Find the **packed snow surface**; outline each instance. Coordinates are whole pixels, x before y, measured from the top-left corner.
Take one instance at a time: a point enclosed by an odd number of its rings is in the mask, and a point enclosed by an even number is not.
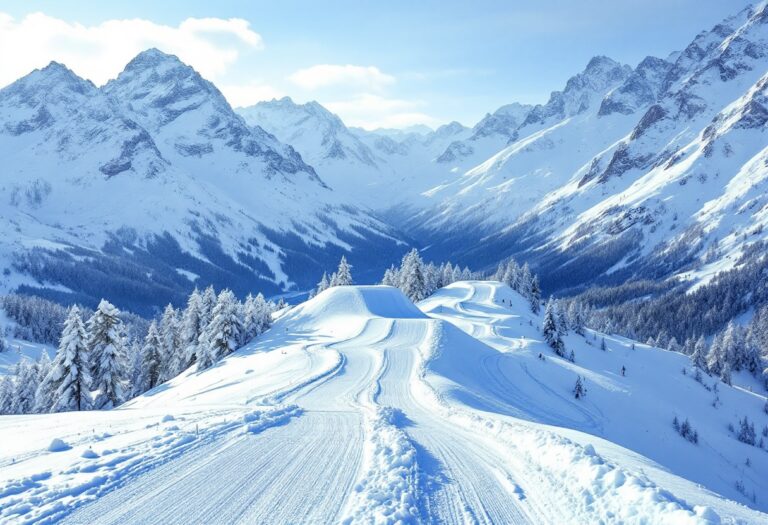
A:
[[[541,316],[531,313],[526,300],[500,282],[458,282],[415,306],[394,288],[379,286],[334,287],[285,313],[267,333],[205,372],[190,370],[113,411],[1,417],[0,430],[0,523],[143,523],[767,523],[768,454],[738,441],[727,427],[746,415],[761,429],[768,419],[762,411],[764,396],[721,384],[713,394],[714,379],[694,380],[686,357],[604,334],[566,335],[566,347],[575,352],[575,363],[555,356],[541,340]],[[696,445],[682,438],[672,427],[673,417],[689,420],[700,436]],[[578,375],[586,382],[587,396],[577,401],[571,391]]]

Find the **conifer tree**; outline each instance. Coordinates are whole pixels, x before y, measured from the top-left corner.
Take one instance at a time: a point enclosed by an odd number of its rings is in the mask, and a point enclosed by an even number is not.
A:
[[[406,296],[414,302],[418,302],[425,298],[425,284],[423,272],[423,263],[417,249],[413,248],[409,253],[404,256],[401,267],[400,274],[401,284],[400,282],[401,289]]]
[[[101,355],[106,345],[115,343],[120,337],[119,331],[120,327],[119,311],[110,303],[102,298],[96,310],[88,321],[87,326],[88,341],[87,341],[91,370],[91,377],[95,379],[101,375],[99,369],[101,361]]]
[[[36,366],[30,359],[22,358],[17,365],[16,370],[15,390],[14,395],[14,403],[15,413],[20,414],[26,414],[33,413],[35,409],[35,397],[38,386],[38,371]]]
[[[700,336],[696,343],[695,343],[693,352],[691,356],[691,360],[694,367],[707,372],[706,355],[706,343],[704,337]]]
[[[53,392],[50,384],[46,380],[52,369],[52,364],[47,351],[43,351],[38,361],[37,365],[38,373],[37,388],[35,395],[34,412],[41,413],[47,412],[50,408],[52,402]]]
[[[161,318],[159,326],[157,327],[161,345],[159,351],[161,362],[161,370],[159,381],[164,382],[178,374],[181,370],[182,363],[185,359],[180,355],[181,351],[179,323],[178,314],[171,304],[168,304],[165,309]]]
[[[163,364],[161,354],[163,347],[163,342],[158,329],[156,322],[153,321],[150,325],[141,350],[141,374],[139,377],[139,382],[142,393],[151,389],[162,383],[162,370]]]
[[[578,375],[576,383],[573,390],[574,396],[577,399],[583,399],[586,395],[586,388],[582,379],[580,375],[579,377]]]
[[[541,294],[538,278],[537,276],[533,276],[530,282],[530,285],[526,287],[528,290],[528,296],[531,310],[534,314],[538,314],[540,310]],[[530,270],[527,274],[530,275]],[[527,267],[527,265],[523,268]]]
[[[321,280],[318,283],[316,288],[315,295],[317,295],[324,291],[330,287],[330,282],[328,276],[326,272],[323,272]]]
[[[78,307],[73,305],[69,311],[62,333],[57,353],[45,382],[52,393],[52,399],[47,411],[54,412],[80,410],[87,410],[91,408],[91,379],[89,371],[89,351],[87,344],[89,340]]]
[[[88,343],[88,351],[93,361],[92,366],[93,387],[99,392],[95,405],[99,409],[116,407],[125,400],[125,383],[126,370],[121,323],[118,310],[106,300],[102,300],[88,323],[89,338]]]
[[[554,300],[550,298],[546,305],[542,330],[544,338],[547,343],[555,352],[559,356],[564,356],[564,345],[559,333],[557,323]]]
[[[205,327],[204,322],[205,322],[203,310],[203,299],[196,287],[189,297],[181,319],[179,336],[180,342],[180,353],[182,357],[180,364],[180,371],[184,370],[196,362],[197,356],[197,347],[199,338]]]
[[[386,268],[381,284],[383,285],[397,287],[399,283],[398,284],[398,280],[397,271],[393,264],[387,270]]]
[[[9,374],[0,376],[0,414],[13,414],[13,399],[15,387],[12,375]]]
[[[351,267],[348,263],[345,256],[342,256],[335,274],[335,282],[332,286],[348,286],[353,284],[353,280],[351,272]]]
[[[233,293],[226,288],[220,293],[213,311],[213,318],[204,333],[203,339],[206,345],[204,357],[198,363],[199,369],[206,369],[231,353],[237,348],[237,343],[242,326],[241,321],[238,316],[236,300]]]

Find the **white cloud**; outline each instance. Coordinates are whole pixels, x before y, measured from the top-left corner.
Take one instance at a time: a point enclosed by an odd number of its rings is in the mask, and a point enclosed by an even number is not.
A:
[[[374,66],[339,65],[322,64],[299,70],[289,76],[289,80],[298,86],[308,90],[312,90],[325,87],[340,85],[359,88],[378,90],[395,82],[395,77],[384,73]]]
[[[250,82],[250,83],[238,85],[222,85],[218,86],[232,107],[244,107],[256,104],[257,102],[281,98],[287,94],[269,85],[259,82]]]
[[[40,13],[34,13],[17,20],[4,13],[0,14],[0,86],[5,85],[53,60],[63,63],[82,76],[99,85],[116,76],[130,59],[147,48],[156,47],[165,52],[176,54],[183,61],[191,65],[207,78],[214,79],[227,71],[239,57],[243,50],[260,49],[264,46],[261,36],[250,28],[249,22],[243,19],[199,18],[188,18],[175,27],[141,19],[108,20],[98,24],[88,26],[59,19]]]
[[[402,128],[418,124],[423,124],[434,128],[443,122],[417,109],[424,105],[418,101],[388,98],[372,94],[362,94],[347,100],[323,103],[329,110],[339,115],[348,126],[361,127],[365,129],[388,128]]]

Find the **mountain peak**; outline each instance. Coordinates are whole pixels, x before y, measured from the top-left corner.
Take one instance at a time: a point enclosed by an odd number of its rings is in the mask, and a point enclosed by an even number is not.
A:
[[[621,64],[610,58],[604,55],[598,55],[591,58],[587,65],[585,69],[586,71],[590,71],[621,66]]]
[[[163,64],[167,64],[177,66],[179,65],[189,67],[185,64],[175,55],[169,54],[153,47],[141,52],[137,55],[126,65],[125,70],[137,70],[156,67]]]

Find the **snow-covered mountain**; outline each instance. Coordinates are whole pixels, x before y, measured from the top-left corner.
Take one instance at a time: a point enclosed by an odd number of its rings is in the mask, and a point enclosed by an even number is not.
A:
[[[292,145],[332,188],[357,203],[382,211],[398,208],[419,209],[423,200],[421,193],[442,182],[446,170],[432,161],[449,142],[467,134],[467,129],[458,122],[447,124],[436,130],[403,131],[399,133],[383,130],[369,131],[346,127],[340,118],[316,102],[298,104],[286,97],[236,110],[251,125],[263,128],[283,142]]]
[[[117,264],[121,272],[141,282],[137,297],[159,294],[165,300],[197,278],[225,286],[233,277],[275,291],[293,282],[303,289],[343,251],[355,250],[360,277],[377,276],[382,253],[399,253],[395,238],[417,239],[432,259],[456,259],[475,268],[491,267],[511,254],[536,265],[549,292],[621,271],[622,279],[638,275],[704,277],[733,264],[748,247],[763,238],[765,157],[765,73],[768,60],[765,2],[730,17],[666,58],[647,57],[634,68],[598,55],[541,105],[508,104],[489,114],[470,129],[455,121],[436,130],[372,131],[351,128],[316,102],[297,104],[288,97],[233,111],[218,90],[177,59],[153,50],[141,54],[115,79],[100,89],[55,63],[0,91],[0,149],[9,161],[1,190],[11,205],[5,219],[3,289],[46,283],[47,295],[77,291],[91,298],[98,287],[74,275],[78,257],[97,265]]]
[[[468,259],[489,264],[511,253],[536,264],[549,290],[574,285],[622,269],[622,280],[633,275],[668,275],[672,273],[699,278],[731,266],[756,242],[764,239],[765,212],[766,138],[765,72],[768,65],[768,28],[765,2],[737,14],[696,37],[687,48],[665,59],[647,57],[634,70],[601,56],[592,60],[583,72],[570,79],[562,92],[554,92],[547,104],[532,108],[508,145],[466,170],[457,164],[458,177],[427,192],[433,202],[404,222],[406,229],[415,229],[435,253],[464,253]]]
[[[189,370],[115,410],[0,417],[0,518],[28,522],[115,523],[158,521],[177,524],[191,521],[297,523],[629,523],[753,524],[767,522],[768,457],[764,443],[748,444],[737,439],[741,420],[763,427],[765,397],[705,376],[697,381],[688,357],[593,331],[565,336],[566,348],[575,352],[573,361],[554,354],[542,337],[543,315],[530,313],[529,301],[499,282],[456,282],[415,306],[396,288],[380,286],[335,286],[281,315],[269,331],[205,371]],[[577,379],[583,387],[578,400],[573,393]]]
[[[250,126],[232,110],[218,89],[176,58],[153,49],[139,54],[118,77],[99,89],[57,63],[32,73],[0,91],[0,148],[4,162],[0,200],[6,203],[2,219],[3,290],[27,284],[43,294],[67,296],[88,302],[104,295],[112,295],[126,307],[144,312],[145,307],[178,299],[195,284],[213,283],[243,292],[257,288],[269,293],[295,285],[305,289],[344,252],[359,251],[360,271],[372,270],[383,252],[400,250],[394,231],[327,186],[295,150],[257,126]]]

